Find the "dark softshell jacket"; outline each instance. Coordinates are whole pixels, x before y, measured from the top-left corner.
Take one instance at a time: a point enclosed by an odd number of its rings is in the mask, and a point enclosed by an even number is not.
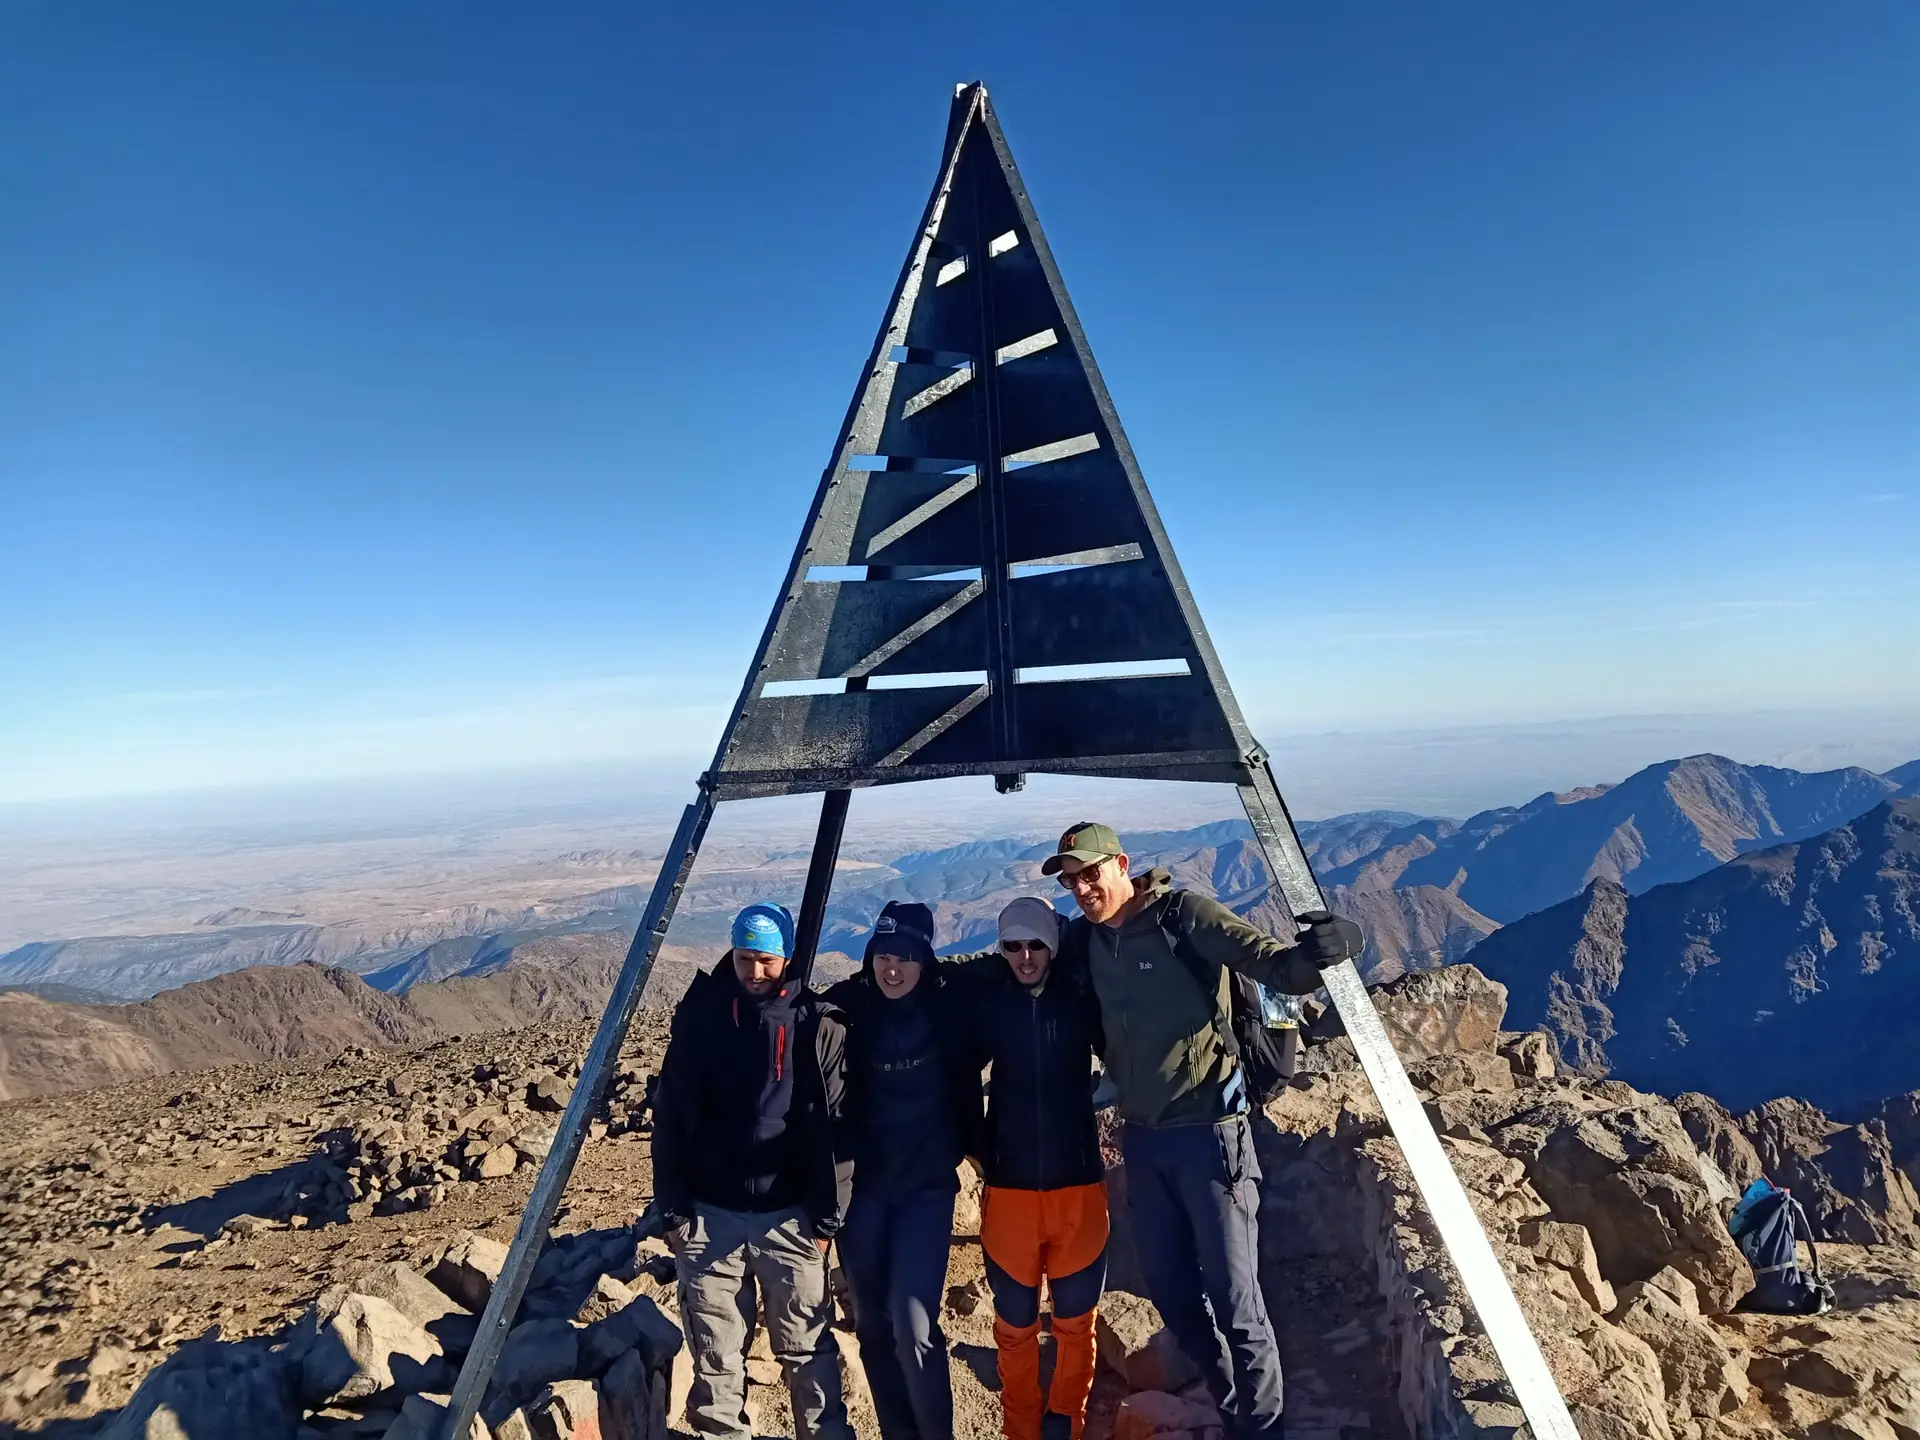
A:
[[[799,1206],[822,1236],[838,1231],[847,1202],[852,1165],[836,1148],[845,1101],[845,1030],[832,1008],[793,977],[764,1000],[741,988],[728,956],[697,977],[676,1009],[654,1103],[653,1164],[657,1201],[667,1214],[692,1215],[694,1202],[762,1214]]]
[[[978,1153],[988,1185],[1013,1189],[1044,1190],[1095,1183],[1104,1177],[1092,1096],[1092,1059],[1101,1047],[1099,1012],[1085,983],[1056,967],[1038,992],[1020,983],[1003,956],[991,953],[968,960],[963,967],[968,1020],[967,1031],[976,1070],[991,1063],[991,1084]]]
[[[845,1019],[847,1096],[841,1153],[855,1156],[855,1188],[877,1183],[894,1193],[957,1183],[955,1168],[977,1146],[981,1122],[981,1080],[964,1037],[964,999],[951,961],[928,966],[913,996],[891,1001],[877,988],[869,961],[859,974],[830,987],[824,998]],[[922,1007],[930,1028],[932,1077],[888,1070],[885,1049],[891,1007],[913,1003]],[[945,1108],[933,1124],[903,1132],[893,1087],[922,1086],[932,1078],[929,1100]]]
[[[1092,924],[1082,915],[1067,924],[1060,960],[1071,966],[1083,964],[1100,1008],[1105,1044],[1102,1058],[1118,1092],[1120,1113],[1128,1122],[1147,1126],[1215,1122],[1242,1108],[1244,1083],[1235,1061],[1221,1044],[1216,1019],[1230,1004],[1226,973],[1229,968],[1281,993],[1311,994],[1323,984],[1318,969],[1211,898],[1187,891],[1188,945],[1203,970],[1203,984],[1179,955],[1161,920],[1174,891],[1169,871],[1157,868],[1135,879],[1136,892],[1151,899],[1117,928]]]

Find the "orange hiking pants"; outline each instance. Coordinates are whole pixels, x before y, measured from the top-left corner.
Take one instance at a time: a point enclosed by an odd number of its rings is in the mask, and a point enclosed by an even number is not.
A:
[[[995,1332],[1003,1401],[1003,1431],[1008,1440],[1040,1440],[1044,1411],[1067,1417],[1074,1440],[1081,1435],[1095,1367],[1095,1314],[1105,1278],[1109,1217],[1104,1183],[1040,1191],[988,1187],[984,1193],[981,1239],[996,1308]],[[1039,1379],[1040,1284],[1045,1278],[1051,1298],[1056,1366],[1043,1408]]]

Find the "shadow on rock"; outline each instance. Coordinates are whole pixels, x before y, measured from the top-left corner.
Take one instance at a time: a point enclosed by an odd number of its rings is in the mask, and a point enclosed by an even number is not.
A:
[[[210,1239],[221,1233],[228,1223],[244,1215],[267,1217],[286,1213],[286,1202],[311,1173],[315,1161],[310,1158],[224,1184],[212,1194],[169,1205],[148,1207],[141,1217],[143,1225],[150,1231],[169,1225]],[[338,1219],[346,1219],[343,1206]]]

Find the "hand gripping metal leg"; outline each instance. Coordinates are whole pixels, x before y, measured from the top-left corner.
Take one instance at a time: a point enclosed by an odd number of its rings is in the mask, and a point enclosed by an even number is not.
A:
[[[1537,1440],[1580,1440],[1567,1407],[1501,1266],[1353,964],[1349,960],[1322,973],[1325,984],[1422,1196]],[[1325,902],[1264,759],[1255,770],[1255,784],[1238,787],[1250,821],[1291,914],[1325,906]]]
[[[502,1272],[493,1287],[451,1397],[448,1422],[440,1440],[466,1440],[578,1156],[590,1116],[600,1101],[713,812],[713,797],[705,790],[684,812],[550,1150],[535,1183]]]

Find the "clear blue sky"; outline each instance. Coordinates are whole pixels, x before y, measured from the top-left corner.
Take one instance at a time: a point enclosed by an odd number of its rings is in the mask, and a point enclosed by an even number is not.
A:
[[[953,82],[986,79],[1162,512],[1249,713],[1263,732],[1920,701],[1920,10],[1906,0],[1808,4],[1011,6],[78,5],[13,0],[0,30],[0,800],[616,756],[705,756],[751,652],[931,180]]]

